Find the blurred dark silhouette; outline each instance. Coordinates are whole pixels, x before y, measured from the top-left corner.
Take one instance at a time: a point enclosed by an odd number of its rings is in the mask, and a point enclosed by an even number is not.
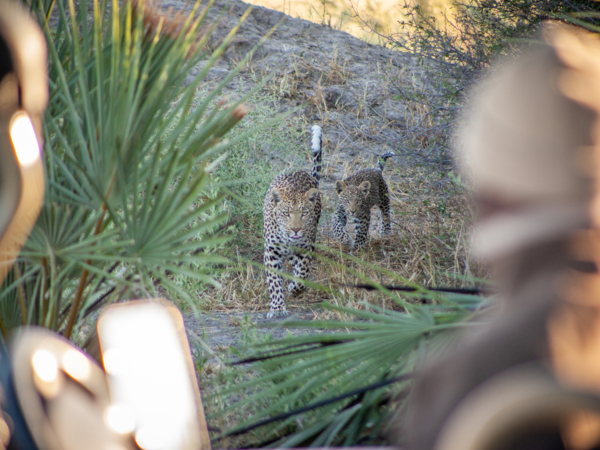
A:
[[[411,406],[403,428],[407,446],[410,450],[451,449],[592,449],[600,443],[600,422],[595,414],[584,411],[599,411],[600,371],[600,278],[598,274],[598,230],[600,214],[594,211],[598,181],[600,88],[600,44],[591,34],[559,24],[546,24],[539,43],[532,44],[517,57],[507,58],[492,67],[483,81],[472,92],[467,114],[456,145],[457,161],[473,185],[481,216],[474,232],[474,250],[491,268],[501,306],[486,328],[465,337],[460,348],[442,359],[426,363],[412,391]]]

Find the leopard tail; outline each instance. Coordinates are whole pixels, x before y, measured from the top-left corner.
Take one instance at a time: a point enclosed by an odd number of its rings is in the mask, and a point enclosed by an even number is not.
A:
[[[322,164],[322,130],[320,126],[314,125],[312,128],[312,166],[311,173],[312,177],[316,180],[318,188],[321,176]]]
[[[380,172],[383,172],[386,161],[389,158],[395,156],[395,153],[393,152],[387,152],[381,155],[378,163],[378,167],[377,167]]]

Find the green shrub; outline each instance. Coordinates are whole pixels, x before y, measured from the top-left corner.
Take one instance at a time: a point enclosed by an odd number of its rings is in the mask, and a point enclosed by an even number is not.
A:
[[[0,316],[7,330],[20,324],[34,324],[60,331],[69,338],[79,322],[101,304],[125,298],[158,296],[158,286],[171,288],[188,301],[192,296],[172,280],[183,275],[199,282],[216,284],[212,276],[225,260],[213,250],[228,237],[213,234],[226,217],[222,212],[223,194],[213,187],[210,164],[230,146],[224,135],[248,112],[241,100],[227,105],[212,102],[235,71],[217,88],[197,101],[197,87],[236,31],[232,31],[217,50],[209,54],[204,46],[215,24],[205,24],[205,10],[196,2],[192,12],[169,18],[140,2],[97,2],[58,0],[50,2],[34,2],[32,9],[38,15],[48,43],[50,100],[44,120],[44,158],[46,166],[46,197],[40,217],[0,295]],[[192,81],[186,81],[189,69],[208,57],[208,63]]]

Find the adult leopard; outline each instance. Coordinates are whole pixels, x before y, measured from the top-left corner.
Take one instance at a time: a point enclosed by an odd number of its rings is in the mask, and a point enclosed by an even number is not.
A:
[[[282,277],[275,271],[281,271],[285,260],[291,260],[293,267],[293,275],[300,279],[306,279],[309,271],[309,256],[306,252],[313,252],[321,209],[321,197],[318,188],[321,176],[322,160],[322,129],[316,125],[312,127],[312,172],[300,171],[279,175],[273,180],[267,192],[263,206],[264,224],[263,232],[264,242],[264,259],[270,296],[270,310],[266,318],[283,317],[288,315],[285,303]],[[288,285],[289,294],[296,295],[305,290],[305,285],[300,281],[291,281]]]
[[[386,160],[396,154],[392,152],[385,152],[380,158],[377,169],[362,169],[343,180],[336,181],[335,188],[338,195],[338,199],[334,216],[334,234],[343,244],[351,246],[353,250],[359,250],[365,247],[370,220],[372,206],[378,206],[381,212],[382,222],[382,234],[387,235],[391,234],[390,207],[388,187],[382,174]],[[348,213],[353,217],[355,228],[355,237],[354,242],[346,229],[347,217]]]

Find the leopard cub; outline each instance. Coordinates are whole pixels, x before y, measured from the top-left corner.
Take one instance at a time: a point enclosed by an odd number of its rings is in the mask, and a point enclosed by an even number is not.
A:
[[[386,159],[394,156],[394,152],[386,152],[380,158],[377,169],[363,169],[342,180],[336,182],[335,187],[338,197],[334,218],[334,235],[345,245],[352,246],[353,250],[359,250],[364,248],[370,223],[372,206],[378,206],[381,212],[382,220],[382,234],[387,235],[391,234],[390,207],[388,187],[382,175]],[[353,241],[346,229],[347,217],[348,213],[353,218],[355,229],[355,240]]]

